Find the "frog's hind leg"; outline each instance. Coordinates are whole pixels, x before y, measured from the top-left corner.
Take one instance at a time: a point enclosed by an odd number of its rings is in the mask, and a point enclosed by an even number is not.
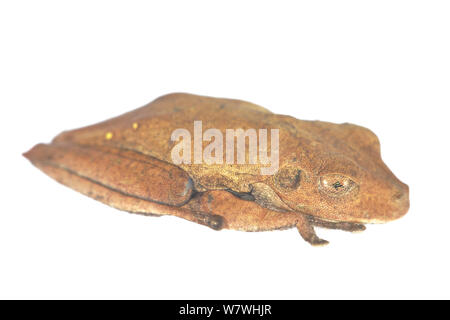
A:
[[[282,230],[295,227],[300,213],[289,211],[283,212],[275,211],[262,207],[250,198],[240,196],[225,190],[212,190],[196,194],[184,207],[190,208],[192,211],[223,216],[223,228],[242,231],[261,231]]]
[[[321,227],[319,228],[333,229],[351,232],[361,232],[367,229],[366,228],[363,224],[354,223],[350,222],[335,222],[327,221],[311,216],[307,216],[308,219],[310,223],[314,226]]]
[[[178,167],[151,157],[133,151],[101,146],[92,147],[56,143],[48,145],[41,144],[36,146],[24,155],[35,165],[52,178],[65,185],[96,200],[120,210],[151,216],[172,215],[219,230],[224,226],[223,218],[219,215],[193,210],[186,205],[196,193],[193,182],[187,173]]]
[[[60,180],[59,174],[64,171],[89,181],[98,186],[102,186],[123,195],[167,205],[180,206],[188,202],[195,192],[193,182],[187,173],[177,166],[137,152],[123,149],[103,146],[82,146],[69,143],[54,143],[50,144],[38,144],[24,155],[36,166],[56,180]],[[66,179],[64,184],[72,188],[77,189],[76,183]]]

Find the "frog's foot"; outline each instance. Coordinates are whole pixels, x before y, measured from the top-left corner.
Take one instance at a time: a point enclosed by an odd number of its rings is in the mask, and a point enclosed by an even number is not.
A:
[[[318,237],[315,232],[313,225],[305,215],[300,215],[300,217],[296,225],[299,232],[303,239],[309,243],[314,246],[324,246],[328,244],[329,242]]]
[[[221,230],[224,226],[225,223],[223,217],[219,215],[209,213],[201,212],[194,212],[196,211],[192,212],[192,217],[191,221],[207,226],[214,230]]]
[[[311,216],[307,216],[308,221],[314,226],[316,226],[322,228],[330,229],[334,229],[351,232],[361,232],[367,229],[366,228],[363,224],[354,223],[350,222],[335,222],[327,221]]]

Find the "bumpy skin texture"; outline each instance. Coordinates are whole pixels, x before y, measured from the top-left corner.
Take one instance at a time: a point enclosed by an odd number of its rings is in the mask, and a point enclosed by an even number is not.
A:
[[[36,166],[59,182],[106,204],[121,210],[148,215],[174,215],[218,230],[224,228],[247,231],[263,231],[296,227],[304,239],[315,246],[328,243],[315,235],[314,226],[360,232],[366,223],[383,223],[402,217],[409,209],[408,186],[399,181],[381,160],[379,140],[370,130],[351,124],[336,124],[318,121],[302,121],[289,116],[275,114],[259,106],[239,100],[221,99],[179,93],[163,96],[145,106],[115,118],[90,126],[61,133],[49,144],[39,144],[23,155]],[[174,129],[185,128],[193,133],[193,122],[202,120],[203,131],[214,127],[224,133],[229,129],[279,129],[279,170],[273,175],[261,175],[260,165],[240,164],[189,164],[173,165],[170,152],[176,143],[170,139]],[[204,149],[210,142],[203,142]]]

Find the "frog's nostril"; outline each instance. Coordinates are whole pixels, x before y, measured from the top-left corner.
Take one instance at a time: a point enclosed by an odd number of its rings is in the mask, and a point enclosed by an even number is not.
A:
[[[395,192],[392,198],[393,198],[393,200],[397,201],[401,201],[401,199],[405,197],[405,193],[400,191],[396,191],[398,192]]]
[[[397,187],[395,191],[393,192],[392,197],[393,203],[396,208],[395,211],[396,213],[394,214],[395,218],[398,218],[402,216],[408,211],[409,207],[409,189],[407,185],[403,185],[398,187]]]
[[[400,185],[402,186],[397,186],[394,191],[391,199],[397,202],[403,202],[408,200],[409,198],[409,187],[406,185]]]

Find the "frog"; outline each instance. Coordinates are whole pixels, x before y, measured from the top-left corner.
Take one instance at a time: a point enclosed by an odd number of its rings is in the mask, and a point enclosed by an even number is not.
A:
[[[296,229],[304,240],[315,247],[330,243],[317,235],[316,228],[334,229],[350,232],[360,232],[366,229],[365,225],[385,223],[401,218],[409,211],[409,187],[398,179],[382,160],[379,139],[371,130],[354,124],[346,123],[339,124],[315,120],[300,120],[291,116],[274,113],[263,107],[243,100],[220,98],[183,93],[172,93],[160,97],[137,109],[93,125],[62,132],[49,143],[39,143],[23,154],[30,162],[46,174],[60,183],[100,202],[123,211],[150,216],[174,216],[218,230],[225,229],[254,232],[275,230]],[[183,154],[185,161],[174,161],[173,156],[181,141],[172,138],[177,129],[191,131],[195,123],[201,123],[203,132],[225,132],[231,129],[239,129],[245,133],[255,129],[276,132],[264,150],[276,156],[277,167],[271,174],[263,173],[263,169],[268,167],[267,162],[191,161],[199,150]],[[213,139],[193,135],[201,152]],[[250,159],[250,138],[244,136],[244,160]],[[187,145],[193,145],[186,138]]]

